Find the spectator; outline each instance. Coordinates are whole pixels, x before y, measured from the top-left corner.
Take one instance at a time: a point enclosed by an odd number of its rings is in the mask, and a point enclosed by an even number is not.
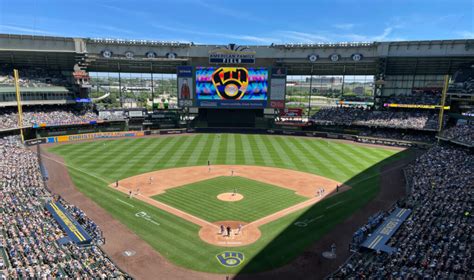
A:
[[[434,146],[406,169],[406,174],[410,181],[411,193],[407,198],[404,207],[412,209],[412,214],[401,226],[395,234],[386,245],[396,248],[396,252],[391,255],[372,251],[357,253],[350,259],[334,274],[329,278],[336,279],[471,279],[474,272],[472,257],[474,250],[473,220],[472,215],[472,202],[474,198],[474,156],[467,150],[455,147]]]
[[[10,264],[6,270],[6,275],[9,279],[28,278],[34,279],[65,278],[122,278],[126,277],[107,257],[95,244],[89,247],[79,247],[71,243],[61,246],[57,241],[66,235],[60,226],[44,207],[44,202],[53,199],[48,190],[44,187],[39,168],[37,157],[33,152],[23,147],[16,137],[0,138],[0,208],[4,210],[0,214],[0,239],[8,259],[5,263]],[[62,201],[85,228],[95,239],[102,238],[98,227],[79,209]]]

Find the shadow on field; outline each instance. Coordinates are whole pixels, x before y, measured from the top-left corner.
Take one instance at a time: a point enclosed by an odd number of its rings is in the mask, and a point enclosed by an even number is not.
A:
[[[287,219],[289,225],[272,240],[252,259],[246,259],[240,271],[233,279],[321,279],[336,270],[349,256],[348,246],[354,232],[367,221],[370,216],[379,211],[388,209],[399,199],[405,195],[405,182],[402,168],[416,157],[417,150],[409,149],[396,154],[374,165],[343,183],[352,186],[350,190],[333,195],[314,205],[301,214],[292,214],[282,219]],[[321,254],[325,251],[329,251],[332,243],[337,245],[337,258],[333,260],[323,258]],[[261,226],[262,232],[272,232],[272,223]],[[262,267],[274,267],[274,270],[260,272]]]

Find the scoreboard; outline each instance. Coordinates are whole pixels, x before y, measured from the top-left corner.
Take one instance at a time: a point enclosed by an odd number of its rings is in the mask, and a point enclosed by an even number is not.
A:
[[[202,108],[238,108],[260,109],[267,108],[284,108],[284,103],[286,84],[286,69],[282,68],[276,68],[271,71],[267,68],[259,67],[242,67],[234,66],[212,67],[200,67],[182,66],[178,68],[178,102],[181,107],[190,107],[194,106]]]

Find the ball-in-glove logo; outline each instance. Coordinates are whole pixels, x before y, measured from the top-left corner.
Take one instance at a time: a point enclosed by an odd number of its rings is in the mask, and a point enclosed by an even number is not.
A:
[[[226,251],[221,253],[217,255],[216,256],[219,262],[223,265],[229,267],[235,267],[240,265],[244,260],[244,254],[239,252]]]
[[[219,67],[212,75],[212,81],[216,89],[217,94],[224,100],[240,100],[244,96],[248,86],[248,82],[249,75],[247,69],[240,67]]]

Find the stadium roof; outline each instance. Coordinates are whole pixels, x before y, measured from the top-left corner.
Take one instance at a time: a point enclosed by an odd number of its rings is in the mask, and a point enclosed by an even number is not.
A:
[[[254,63],[245,65],[258,67],[281,66],[287,68],[290,75],[308,75],[312,73],[316,75],[373,75],[382,70],[387,74],[449,74],[454,72],[460,67],[474,65],[474,40],[469,39],[459,40],[409,41],[385,42],[354,42],[299,44],[277,44],[253,46],[217,45],[199,45],[183,42],[167,42],[159,41],[60,37],[25,35],[0,34],[0,63],[16,67],[44,67],[68,71],[72,71],[75,64],[88,71],[107,72],[162,73],[176,73],[176,67],[182,65],[204,66],[220,64],[210,63],[210,53],[216,52],[238,53],[243,51],[255,58]],[[353,59],[356,54],[360,55],[358,60]]]

